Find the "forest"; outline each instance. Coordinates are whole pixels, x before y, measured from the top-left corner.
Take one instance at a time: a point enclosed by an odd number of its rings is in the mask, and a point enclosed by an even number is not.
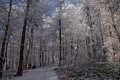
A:
[[[30,70],[34,72],[35,70],[39,72],[41,76],[46,76],[42,74],[42,70],[51,68],[51,66],[55,66],[54,70],[50,70],[51,74],[55,73],[58,77],[55,79],[39,78],[39,75],[37,75],[39,79],[30,79],[33,80],[120,80],[120,0],[0,0],[0,80],[4,80],[8,76],[14,71],[13,79],[9,79],[12,80],[23,80],[23,79],[14,79],[15,78],[22,77],[26,73],[30,71]],[[29,76],[28,79],[24,79],[25,80],[30,80]],[[31,76],[35,74],[31,73]],[[9,80],[8,77],[6,80]],[[45,73],[47,73],[47,69]],[[10,72],[10,74],[6,73]]]

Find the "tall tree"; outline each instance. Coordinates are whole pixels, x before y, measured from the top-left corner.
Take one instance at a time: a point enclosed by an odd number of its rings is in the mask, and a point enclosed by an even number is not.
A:
[[[27,44],[27,50],[25,58],[25,67],[24,65],[25,70],[26,70],[28,66],[27,67],[28,63],[28,62],[30,51],[32,51],[31,48],[32,50],[33,43],[33,39],[34,27],[32,25],[30,32],[30,36],[29,40]]]
[[[24,49],[25,37],[27,24],[28,16],[30,4],[30,0],[27,0],[27,4],[26,9],[24,21],[22,32],[21,42],[20,49],[20,53],[19,64],[17,74],[17,76],[22,76],[23,66],[23,55]]]
[[[115,6],[118,6],[114,4],[119,4],[120,2],[117,1],[115,0],[108,0],[109,10],[111,15],[112,25],[114,28],[115,29],[116,35],[117,36],[120,43],[120,34],[117,28],[116,23],[115,23],[115,18],[114,18],[115,11],[118,9],[119,9],[118,7],[116,8]],[[115,9],[116,9],[116,10]]]
[[[1,51],[0,60],[0,70],[1,71],[2,71],[4,63],[4,58],[5,54],[4,56],[5,51],[5,47],[8,36],[9,27],[10,23],[10,16],[12,8],[12,0],[10,0],[10,2],[8,14],[7,24],[5,26],[5,32],[4,37],[2,43]],[[2,78],[2,74],[0,71],[0,77],[1,78]]]
[[[61,0],[59,4],[60,6],[59,19],[59,62],[58,66],[61,66],[62,56],[62,50],[61,43],[62,45],[61,40],[62,42],[61,35],[61,25],[62,27],[61,22],[61,6],[62,2]]]
[[[86,46],[90,46],[88,50],[88,55],[89,55],[90,59],[94,60],[96,58],[95,47],[94,47],[94,43],[96,43],[94,42],[94,38],[93,37],[95,36],[93,35],[93,23],[92,23],[92,17],[90,13],[90,7],[87,4],[85,5],[85,9],[86,9],[87,24],[89,25],[90,28],[90,31],[89,32],[91,33],[89,34],[88,39],[89,39],[89,45]],[[87,3],[87,2],[86,2]],[[91,44],[90,44],[91,43]],[[94,58],[94,59],[93,59]]]

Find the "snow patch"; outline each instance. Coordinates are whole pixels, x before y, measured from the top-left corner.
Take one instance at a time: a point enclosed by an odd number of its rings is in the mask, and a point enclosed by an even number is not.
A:
[[[53,76],[55,77],[50,77],[50,79],[48,80],[58,80],[58,76]]]

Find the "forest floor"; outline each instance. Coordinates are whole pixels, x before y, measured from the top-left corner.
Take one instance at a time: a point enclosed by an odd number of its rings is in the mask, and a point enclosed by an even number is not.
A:
[[[51,65],[51,66],[42,67],[37,69],[28,70],[22,74],[24,75],[23,76],[12,78],[14,79],[9,79],[12,80],[58,80],[57,74],[55,73],[54,68],[56,68],[56,66],[55,65]]]

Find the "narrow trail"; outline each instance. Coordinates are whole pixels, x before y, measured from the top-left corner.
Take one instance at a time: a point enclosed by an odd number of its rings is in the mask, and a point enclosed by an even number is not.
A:
[[[53,66],[41,67],[43,68],[29,70],[27,72],[23,73],[23,76],[12,78],[14,79],[9,79],[12,80],[59,80],[57,78],[57,74],[55,73],[54,68],[56,68],[56,66],[52,65]]]

